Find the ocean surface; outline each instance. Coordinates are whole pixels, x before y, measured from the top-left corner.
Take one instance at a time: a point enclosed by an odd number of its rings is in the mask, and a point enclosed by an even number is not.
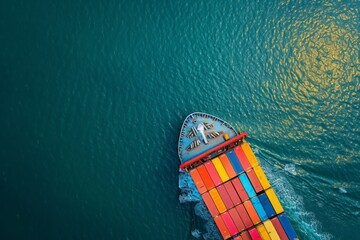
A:
[[[248,138],[295,228],[301,239],[359,239],[360,211],[360,15],[360,0],[303,1],[279,0],[251,1],[187,0],[79,1],[11,0],[0,3],[0,239],[135,239],[174,240],[216,238],[216,229],[207,226],[205,214],[195,196],[183,191],[183,180],[178,171],[177,141],[182,122],[190,112],[203,111],[217,116],[249,134]]]

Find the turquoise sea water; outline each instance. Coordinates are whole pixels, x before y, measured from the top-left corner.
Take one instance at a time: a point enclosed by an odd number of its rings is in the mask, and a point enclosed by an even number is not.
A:
[[[191,232],[199,230],[203,238],[205,225],[194,202],[180,204],[177,140],[182,121],[190,112],[203,111],[220,117],[249,134],[248,138],[282,201],[286,211],[301,239],[357,239],[360,220],[360,69],[359,51],[360,1],[176,1],[172,0],[112,1],[0,1],[0,239],[195,239]]]

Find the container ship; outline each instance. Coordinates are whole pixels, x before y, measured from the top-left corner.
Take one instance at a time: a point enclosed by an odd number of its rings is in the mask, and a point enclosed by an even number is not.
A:
[[[181,129],[178,144],[178,154],[181,162],[180,169],[187,172],[191,177],[223,239],[264,240],[277,240],[298,239],[296,234],[275,192],[263,171],[249,143],[244,140],[249,135],[245,132],[238,132],[227,122],[210,114],[195,112],[186,117]]]

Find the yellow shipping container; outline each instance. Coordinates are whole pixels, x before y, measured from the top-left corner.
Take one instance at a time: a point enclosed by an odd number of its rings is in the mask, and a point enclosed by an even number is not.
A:
[[[263,240],[271,240],[271,239],[266,229],[263,224],[260,224],[256,226],[256,228],[258,231],[262,239]]]
[[[280,214],[280,213],[284,212],[284,210],[274,191],[271,187],[270,189],[269,189],[265,191],[274,209],[276,213],[276,214]]]
[[[218,192],[218,191],[214,188],[210,190],[209,193],[219,212],[222,213],[226,211],[226,209],[225,205],[222,200]]]
[[[245,142],[242,145],[241,143],[241,147],[245,154],[250,164],[253,168],[258,165],[259,165],[258,161],[257,161],[256,157],[251,148],[249,143]]]
[[[269,220],[267,220],[263,222],[264,225],[271,239],[272,240],[280,240],[280,238],[278,234],[271,221]]]
[[[261,167],[258,165],[253,168],[255,173],[259,180],[264,190],[265,189],[270,188],[271,186],[268,180]]]
[[[228,174],[227,174],[225,169],[221,162],[221,160],[217,157],[212,160],[212,161],[223,183],[224,182],[225,182],[229,180],[229,178]]]

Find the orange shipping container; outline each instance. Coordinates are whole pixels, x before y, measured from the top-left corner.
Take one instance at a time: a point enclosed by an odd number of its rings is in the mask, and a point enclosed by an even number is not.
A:
[[[238,176],[237,175],[230,161],[226,155],[224,154],[223,154],[219,156],[219,160],[220,159],[222,164],[226,171],[230,179],[236,177],[234,176]]]
[[[226,239],[230,238],[231,236],[228,229],[227,228],[225,224],[220,216],[218,216],[214,218],[214,220],[223,238]]]
[[[260,222],[260,219],[251,201],[247,201],[243,203],[244,206],[252,221],[254,225]]]
[[[206,186],[207,190],[209,190],[215,187],[215,186],[209,174],[204,165],[200,165],[202,166],[197,167],[197,170],[203,181],[205,186]]]
[[[201,194],[207,191],[207,190],[197,170],[195,169],[194,169],[190,171],[190,174],[200,194]]]
[[[218,192],[218,191],[214,188],[210,190],[209,193],[219,212],[222,213],[226,211],[226,208],[223,201],[222,200]]]

